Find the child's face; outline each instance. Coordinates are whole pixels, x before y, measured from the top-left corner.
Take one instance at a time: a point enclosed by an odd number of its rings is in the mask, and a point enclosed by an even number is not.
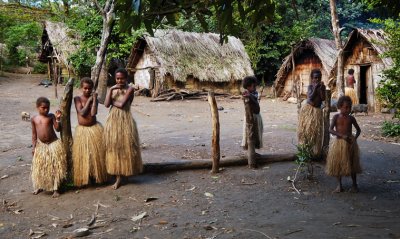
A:
[[[50,109],[50,105],[46,103],[41,103],[38,107],[37,105],[37,109],[39,114],[44,116],[48,115]]]
[[[84,96],[89,97],[91,94],[93,89],[92,85],[87,83],[83,83],[82,87],[82,91]]]
[[[256,84],[252,83],[254,84],[249,85],[247,88],[248,91],[250,92],[254,92],[256,89]]]
[[[348,102],[344,102],[343,104],[339,109],[342,114],[349,115],[351,111],[351,106]]]
[[[126,77],[123,73],[119,72],[117,74],[116,72],[115,81],[116,79],[116,84],[121,85],[125,85],[127,81],[127,79]]]
[[[321,75],[317,73],[313,73],[312,76],[312,81],[313,83],[317,83],[321,82]]]

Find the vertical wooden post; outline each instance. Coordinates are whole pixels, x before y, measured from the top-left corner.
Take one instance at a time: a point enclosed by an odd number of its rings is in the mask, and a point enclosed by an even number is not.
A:
[[[97,91],[99,103],[104,104],[104,103],[106,96],[107,90],[108,72],[108,68],[106,64],[106,60],[104,60],[101,68],[97,89],[95,87],[94,91]]]
[[[329,131],[330,123],[330,115],[331,95],[331,91],[332,90],[328,89],[326,91],[325,107],[323,110],[323,117],[324,123],[323,121],[324,128],[324,132],[323,145],[322,150],[323,148],[323,154],[322,156],[324,160],[326,159],[329,147],[330,135]]]
[[[63,95],[61,99],[60,100],[60,109],[62,113],[61,120],[61,137],[64,149],[67,154],[68,170],[68,172],[71,172],[72,160],[72,153],[71,151],[73,139],[72,140],[71,122],[70,115],[73,96],[73,91],[74,79],[70,78],[65,86]]]
[[[220,130],[219,115],[216,101],[215,96],[213,91],[209,91],[208,94],[208,101],[210,105],[211,114],[212,118],[212,128],[213,126],[212,135],[212,161],[213,159],[212,166],[212,173],[217,173],[219,172],[220,152]]]
[[[254,118],[251,109],[248,96],[243,98],[244,102],[245,109],[246,127],[247,146],[248,160],[248,164],[249,168],[256,168],[255,152],[254,125]]]

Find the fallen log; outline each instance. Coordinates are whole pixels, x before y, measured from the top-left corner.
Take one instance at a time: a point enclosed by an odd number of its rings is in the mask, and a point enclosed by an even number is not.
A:
[[[154,163],[145,163],[144,166],[143,173],[159,173],[173,171],[189,170],[202,169],[212,169],[212,159],[201,159],[203,160],[181,161],[168,162]],[[268,163],[277,162],[294,161],[296,158],[295,154],[270,154],[266,155],[256,155],[255,157],[257,164],[264,164]],[[248,165],[247,155],[242,155],[240,156],[234,156],[225,158],[219,162],[219,167],[238,166]]]

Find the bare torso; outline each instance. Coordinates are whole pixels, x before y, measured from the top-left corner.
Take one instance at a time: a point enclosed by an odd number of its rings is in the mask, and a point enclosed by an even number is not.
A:
[[[334,116],[334,119],[335,131],[341,135],[351,136],[352,135],[352,131],[353,117],[349,115],[346,115],[338,114]]]
[[[53,127],[54,127],[54,124],[55,118],[53,114],[48,114],[47,116],[39,115],[33,117],[31,121],[33,126],[36,133],[36,139],[38,139],[42,142],[48,144],[58,139],[58,138]],[[33,141],[34,145],[36,144],[36,141]],[[34,136],[33,134],[33,140],[35,137]]]
[[[307,99],[307,103],[314,107],[319,108],[321,107],[322,103],[325,99],[325,85],[321,84],[314,85],[314,84],[308,86]]]
[[[96,115],[92,115],[91,109],[92,109],[93,104],[97,104],[97,103],[98,102],[93,103],[93,101],[89,101],[89,97],[81,96],[76,96],[74,99],[77,115],[79,125],[86,126],[91,126],[97,123]],[[96,114],[97,112],[97,105],[96,106]]]

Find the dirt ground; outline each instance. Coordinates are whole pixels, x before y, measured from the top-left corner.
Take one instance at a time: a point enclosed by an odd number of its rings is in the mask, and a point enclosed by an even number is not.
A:
[[[54,99],[54,86],[46,88],[37,84],[45,77],[40,75],[30,75],[6,74],[0,81],[0,178],[0,238],[67,238],[75,229],[87,226],[99,204],[97,219],[88,238],[294,238],[400,238],[400,158],[399,140],[382,138],[379,133],[380,123],[391,115],[374,114],[356,116],[363,131],[359,141],[364,172],[359,177],[360,194],[349,193],[331,194],[335,186],[335,179],[325,176],[323,163],[314,166],[314,180],[308,180],[301,174],[295,186],[302,191],[297,194],[286,177],[294,175],[297,165],[291,162],[262,165],[258,170],[251,170],[246,167],[225,167],[219,175],[211,175],[208,170],[183,171],[159,174],[148,174],[132,177],[127,184],[115,191],[110,189],[110,185],[93,186],[83,189],[70,189],[55,200],[45,192],[34,197],[30,177],[31,155],[31,123],[21,120],[21,112],[25,111],[35,115],[35,99],[41,95],[51,99],[52,113],[58,106],[58,100]],[[205,159],[210,158],[211,128],[211,117],[208,102],[199,100],[151,103],[149,98],[136,97],[132,105],[132,111],[138,125],[143,149],[143,162],[152,162]],[[264,148],[258,153],[295,153],[297,113],[295,105],[277,100],[263,98],[261,103],[264,126]],[[220,112],[222,157],[244,154],[240,146],[244,111],[242,101],[219,97],[216,102],[225,109]],[[98,120],[104,123],[107,115],[107,109],[100,105]],[[72,126],[76,126],[76,112],[72,109]],[[352,184],[349,178],[343,181],[346,189]],[[145,211],[146,215],[143,219],[134,218]]]

